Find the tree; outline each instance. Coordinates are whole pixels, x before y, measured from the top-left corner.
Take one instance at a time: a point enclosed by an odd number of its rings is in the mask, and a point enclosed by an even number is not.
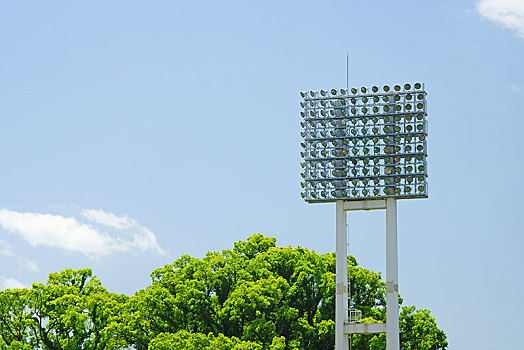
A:
[[[335,254],[319,254],[301,247],[277,247],[275,239],[256,234],[243,241],[235,243],[233,249],[208,253],[202,260],[185,255],[173,263],[152,271],[152,284],[131,297],[108,292],[89,269],[69,270],[50,274],[47,284],[35,284],[29,289],[10,289],[0,292],[0,349],[18,350],[41,349],[113,349],[128,348],[145,349],[291,350],[295,349],[334,350]],[[380,275],[359,266],[353,257],[348,257],[350,272],[351,306],[361,310],[366,322],[385,322],[385,285]],[[446,337],[428,310],[418,310],[413,306],[403,308],[400,314],[401,350],[438,350],[447,348]],[[375,335],[356,335],[352,337],[352,350],[385,349],[385,334]]]
[[[151,345],[158,344],[157,338],[179,343],[182,336],[193,341],[222,337],[260,344],[265,349],[334,349],[335,254],[318,254],[304,248],[276,247],[275,239],[257,234],[248,238],[247,242],[237,242],[232,250],[208,253],[202,260],[185,255],[174,262],[156,270],[151,275],[153,284],[129,299],[122,330],[125,338],[139,349],[146,349],[151,340]],[[385,284],[378,274],[359,267],[354,257],[349,257],[351,294],[351,305],[361,310],[369,322],[383,322],[385,318]],[[421,349],[424,338],[430,349],[446,349],[445,334],[439,329],[427,310],[417,310],[413,307],[401,313],[402,349]],[[381,349],[385,342],[384,335],[370,336],[353,336],[353,349]]]
[[[58,273],[50,274],[47,284],[33,284],[32,289],[13,289],[0,292],[0,336],[3,348],[14,349],[107,349],[116,348],[127,344],[117,338],[111,330],[114,326],[112,319],[123,311],[122,307],[128,298],[124,295],[118,295],[107,292],[101,285],[99,280],[93,277],[90,269],[74,270],[68,269]]]
[[[161,333],[150,342],[149,349],[152,350],[261,350],[263,349],[261,345],[254,342],[242,341],[235,337],[229,338],[223,335],[213,336],[210,332],[207,336],[200,333],[190,333],[186,331],[180,331],[176,333]]]

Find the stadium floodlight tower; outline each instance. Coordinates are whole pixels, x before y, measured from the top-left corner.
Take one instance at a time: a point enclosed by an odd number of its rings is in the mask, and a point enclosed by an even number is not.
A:
[[[426,93],[422,83],[378,87],[374,86],[346,89],[337,89],[301,92],[303,150],[302,197],[309,203],[336,202],[336,275],[335,350],[348,350],[349,335],[359,333],[386,333],[388,350],[399,350],[398,268],[397,247],[397,198],[424,198],[428,197],[427,178],[427,148]],[[386,209],[386,324],[368,324],[359,322],[359,310],[349,310],[349,295],[347,256],[346,211]]]

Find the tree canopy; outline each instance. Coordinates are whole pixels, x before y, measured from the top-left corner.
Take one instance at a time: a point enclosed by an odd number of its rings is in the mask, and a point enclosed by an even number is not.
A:
[[[235,242],[233,249],[208,253],[202,260],[186,255],[167,265],[153,271],[151,285],[130,297],[107,292],[89,269],[64,271],[50,275],[47,284],[33,284],[32,289],[13,289],[0,292],[0,349],[196,349],[241,350],[334,349],[335,254],[318,254],[305,248],[277,247],[275,238],[255,234],[245,241]],[[385,285],[380,275],[359,266],[353,257],[348,257],[350,272],[351,306],[361,310],[367,322],[385,322]],[[410,306],[402,308],[400,315],[401,349],[446,349],[447,343],[445,333],[438,328],[430,312]],[[385,335],[360,335],[352,337],[352,349],[385,349]]]

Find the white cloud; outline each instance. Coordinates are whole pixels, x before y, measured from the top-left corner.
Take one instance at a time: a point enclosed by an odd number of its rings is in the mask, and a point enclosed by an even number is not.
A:
[[[158,244],[154,233],[131,218],[126,215],[119,216],[113,213],[106,212],[102,210],[92,209],[86,209],[81,212],[85,218],[99,224],[120,230],[129,230],[133,232],[133,238],[134,236],[133,244],[137,247],[143,250],[151,250],[161,254],[165,253],[163,250]]]
[[[520,37],[524,38],[524,0],[482,0],[477,3],[477,9],[481,15],[487,19],[516,31]]]
[[[0,277],[0,290],[9,289],[15,289],[28,288],[28,286],[17,280],[12,278],[8,278]]]
[[[4,240],[0,239],[0,255],[2,255],[8,257],[16,258],[25,268],[31,272],[38,272],[39,270],[38,265],[34,262],[30,260],[24,258],[14,253],[12,247],[9,243]]]
[[[0,255],[7,256],[5,257],[10,257],[14,256],[14,254],[12,248],[10,244],[4,240],[0,239]]]
[[[35,273],[39,271],[39,269],[38,265],[34,262],[30,260],[24,259],[20,257],[18,257],[19,260],[24,267],[31,272]]]
[[[139,226],[136,221],[130,218],[126,215],[118,216],[112,213],[104,212],[103,210],[91,209],[85,209],[82,211],[82,215],[89,220],[93,221],[99,224],[115,228],[120,230],[125,229],[133,228]]]
[[[150,250],[160,254],[164,252],[156,241],[156,236],[148,229],[139,225],[133,220],[126,217],[118,217],[113,214],[94,210],[88,211],[88,216],[105,220],[107,226],[115,228],[133,228],[137,230],[133,235],[133,240],[125,239],[118,236],[113,236],[101,231],[90,225],[80,222],[75,218],[49,214],[10,211],[6,209],[0,209],[0,226],[9,232],[19,235],[26,241],[34,247],[43,246],[58,248],[71,253],[80,253],[94,259],[119,252],[132,252],[138,249],[143,251]],[[126,223],[133,223],[134,227],[127,227]]]
[[[523,90],[522,87],[516,84],[510,84],[510,87],[512,91],[517,93],[518,92],[522,91]]]

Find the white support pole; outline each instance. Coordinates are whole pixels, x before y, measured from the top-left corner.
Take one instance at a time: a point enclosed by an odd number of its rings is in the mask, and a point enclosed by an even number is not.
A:
[[[398,293],[398,267],[397,234],[397,206],[396,199],[389,197],[386,201],[386,287],[387,291],[386,308],[386,320],[387,350],[399,350],[399,316]]]
[[[348,350],[349,345],[348,340],[348,335],[344,333],[344,326],[348,319],[348,286],[347,263],[347,246],[346,223],[346,217],[343,200],[337,200],[336,203],[336,294],[335,317],[335,350]]]

